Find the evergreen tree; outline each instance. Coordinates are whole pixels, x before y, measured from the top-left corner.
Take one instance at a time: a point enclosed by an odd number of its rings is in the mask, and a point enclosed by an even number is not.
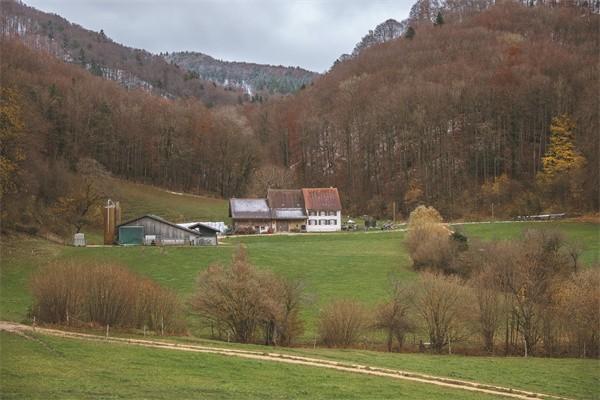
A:
[[[411,26],[409,26],[406,31],[404,35],[405,38],[408,39],[412,39],[415,35],[416,33],[413,27]]]
[[[439,11],[435,19],[434,24],[436,26],[440,26],[444,24],[444,19],[442,14],[441,11]]]

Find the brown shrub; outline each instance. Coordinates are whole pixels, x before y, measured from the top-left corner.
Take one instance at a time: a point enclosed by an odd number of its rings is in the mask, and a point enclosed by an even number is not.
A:
[[[338,300],[328,305],[321,313],[319,323],[319,334],[323,343],[330,347],[347,347],[356,343],[361,335],[368,326],[367,314],[365,309],[360,303],[350,300]]]
[[[58,324],[91,323],[118,327],[139,328],[147,327],[156,331],[178,333],[185,329],[182,314],[181,305],[176,295],[148,279],[139,276],[120,266],[108,264],[100,264],[87,266],[71,263],[55,263],[40,269],[32,278],[31,285],[34,302],[31,312],[39,321]]]
[[[394,338],[398,345],[398,350],[402,350],[404,339],[407,333],[414,332],[414,324],[410,315],[412,298],[412,292],[405,286],[399,282],[395,282],[393,286],[388,300],[377,305],[374,311],[374,315],[373,328],[384,331],[387,336],[386,344],[388,353],[392,351]]]
[[[193,308],[212,328],[216,327],[220,333],[225,333],[235,341],[246,343],[254,341],[258,331],[262,330],[265,344],[289,345],[303,330],[299,315],[302,299],[302,289],[299,283],[282,279],[269,272],[256,270],[248,260],[244,249],[240,247],[234,256],[233,261],[230,267],[214,265],[199,274],[197,292],[191,302]]]
[[[464,321],[470,313],[469,307],[471,303],[461,281],[456,277],[424,272],[419,277],[414,287],[415,291],[414,299],[415,311],[420,317],[427,331],[432,349],[437,352],[441,352],[451,341],[455,342],[464,339]]]

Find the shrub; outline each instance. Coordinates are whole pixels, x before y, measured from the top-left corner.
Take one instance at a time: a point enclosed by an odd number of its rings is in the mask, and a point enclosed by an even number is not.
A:
[[[284,280],[273,274],[265,271],[258,271],[248,262],[244,248],[240,247],[234,256],[231,266],[227,267],[213,265],[199,274],[197,291],[191,303],[194,310],[213,327],[217,327],[220,332],[224,332],[238,342],[247,343],[256,339],[257,331],[262,330],[265,344],[289,345],[303,330],[299,315],[302,298],[302,288],[298,282]]]
[[[415,284],[415,310],[420,317],[427,331],[432,349],[437,352],[441,352],[450,341],[455,342],[463,338],[464,317],[470,314],[469,309],[471,302],[467,300],[467,293],[458,277],[423,272]]]
[[[31,285],[34,302],[31,312],[39,321],[56,324],[89,323],[130,328],[141,328],[145,326],[152,330],[164,332],[178,333],[184,331],[185,327],[181,317],[182,313],[181,305],[176,295],[148,279],[139,276],[120,266],[108,264],[99,264],[88,266],[71,263],[55,263],[40,269],[32,278]]]
[[[347,347],[355,344],[368,325],[366,311],[360,303],[350,300],[339,300],[328,305],[321,313],[319,323],[319,334],[322,341],[329,347]]]
[[[410,215],[408,223],[408,231],[406,243],[414,266],[417,269],[431,268],[445,270],[449,269],[452,259],[452,247],[449,238],[451,232],[444,223],[438,211],[432,207],[418,206]]]
[[[404,343],[404,339],[406,334],[414,331],[413,323],[409,315],[411,298],[410,297],[411,293],[404,287],[397,282],[394,286],[392,294],[388,300],[378,305],[375,310],[373,327],[385,332],[387,336],[387,351],[392,352],[394,337],[398,343],[398,349],[401,350]]]

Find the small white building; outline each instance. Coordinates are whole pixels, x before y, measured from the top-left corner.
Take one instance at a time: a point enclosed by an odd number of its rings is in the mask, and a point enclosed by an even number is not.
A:
[[[337,188],[303,188],[302,191],[307,215],[306,232],[328,232],[341,231],[341,202]]]

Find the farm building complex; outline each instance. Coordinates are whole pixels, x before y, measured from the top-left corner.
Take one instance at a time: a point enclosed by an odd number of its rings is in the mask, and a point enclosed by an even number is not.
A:
[[[329,232],[341,230],[341,202],[337,188],[305,188],[303,189],[269,189],[266,198],[254,199],[244,199],[234,198],[230,199],[229,210],[234,232],[243,233],[300,232]]]
[[[125,222],[117,226],[118,230],[118,244],[124,245],[218,245],[217,237],[218,229],[201,223],[196,223],[186,226],[175,224],[153,215],[144,215],[144,216]]]

